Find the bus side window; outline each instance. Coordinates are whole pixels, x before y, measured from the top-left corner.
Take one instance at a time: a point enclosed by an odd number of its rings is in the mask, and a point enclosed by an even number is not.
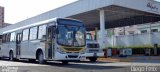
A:
[[[39,28],[35,27],[31,27],[33,28],[30,28],[30,34],[29,39],[31,40],[33,40],[37,39],[37,29]]]
[[[28,33],[29,35],[29,29],[25,29],[24,31],[23,29],[23,36],[22,41],[28,40],[28,35],[29,37]]]
[[[10,42],[11,42],[15,41],[15,32],[12,32],[10,38]]]
[[[41,25],[40,27],[39,25],[38,32],[38,39],[42,39],[46,38],[46,25]]]
[[[5,39],[3,34],[2,37],[2,43],[4,43],[4,39]]]
[[[2,39],[2,43],[5,43],[6,41],[6,34],[4,34]]]
[[[11,33],[8,33],[6,38],[7,42],[10,42],[10,39]]]

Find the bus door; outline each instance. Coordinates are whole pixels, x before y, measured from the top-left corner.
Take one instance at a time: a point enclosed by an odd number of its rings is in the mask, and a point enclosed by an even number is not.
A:
[[[21,46],[22,34],[23,33],[17,33],[16,38],[16,57],[19,58],[20,58],[20,54]]]
[[[55,42],[54,44],[55,36],[56,32],[55,34],[56,30],[55,32],[56,28],[55,26],[50,26],[48,27],[47,28],[47,46],[46,50],[47,48],[46,54],[47,52],[46,56],[47,54],[48,59],[52,59],[54,56],[54,46]]]

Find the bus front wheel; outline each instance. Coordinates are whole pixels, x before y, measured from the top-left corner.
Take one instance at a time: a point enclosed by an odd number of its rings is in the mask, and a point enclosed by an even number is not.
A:
[[[38,63],[40,64],[44,64],[45,60],[44,62],[43,54],[44,53],[40,52],[38,54]]]
[[[98,57],[89,57],[89,60],[92,62],[96,62],[97,58]]]

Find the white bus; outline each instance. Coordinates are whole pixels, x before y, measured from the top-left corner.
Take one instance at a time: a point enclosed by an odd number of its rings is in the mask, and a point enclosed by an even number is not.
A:
[[[80,60],[82,58],[86,58],[81,56],[85,51],[85,29],[84,25],[81,21],[73,19],[63,18],[53,18],[55,19],[51,19],[43,21],[25,26],[18,28],[13,29],[3,32],[2,36],[1,34],[2,42],[0,49],[0,57],[8,57],[10,61],[11,60],[27,59],[30,61],[35,61],[37,60],[39,64],[46,62],[44,61],[51,60],[62,61],[62,63],[68,63],[68,61],[76,60]]]

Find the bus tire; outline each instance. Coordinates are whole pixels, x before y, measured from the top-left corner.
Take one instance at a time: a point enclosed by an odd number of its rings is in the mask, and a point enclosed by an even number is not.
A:
[[[97,58],[98,57],[89,57],[90,62],[96,62]]]
[[[36,62],[36,60],[34,59],[30,59],[27,61],[32,62]]]
[[[62,61],[62,64],[68,64],[70,62],[66,61]]]
[[[9,60],[12,61],[14,60],[14,56],[12,51],[10,51],[9,54]]]
[[[38,54],[38,64],[44,64],[46,62],[44,60],[42,51],[41,50]]]

